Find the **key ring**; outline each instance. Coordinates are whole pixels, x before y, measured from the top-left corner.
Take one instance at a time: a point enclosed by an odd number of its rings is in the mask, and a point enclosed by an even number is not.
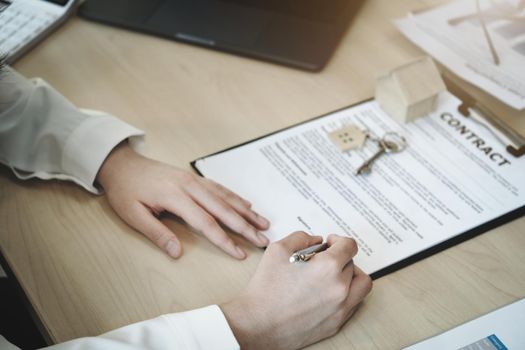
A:
[[[407,145],[406,139],[402,136],[395,132],[386,132],[380,139],[376,141],[383,147],[387,153],[395,153],[403,151]]]
[[[371,166],[376,159],[380,157],[384,153],[397,153],[402,151],[406,148],[407,144],[406,139],[402,136],[395,132],[387,132],[379,139],[375,138],[371,139],[378,143],[378,150],[361,165],[357,169],[355,173],[357,175],[363,174],[367,174],[371,172]]]

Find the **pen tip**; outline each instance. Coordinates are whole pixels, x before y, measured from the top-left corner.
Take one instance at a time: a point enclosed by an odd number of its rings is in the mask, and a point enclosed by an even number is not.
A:
[[[297,261],[297,257],[296,256],[292,256],[289,258],[289,262],[291,263],[295,263]]]

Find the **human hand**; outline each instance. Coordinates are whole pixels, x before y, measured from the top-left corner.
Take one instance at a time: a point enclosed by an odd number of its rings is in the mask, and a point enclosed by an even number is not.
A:
[[[342,327],[355,311],[358,305],[371,290],[372,284],[370,277],[353,264],[352,259],[357,252],[356,242],[352,239],[334,235],[330,235],[327,240],[329,247],[326,251],[317,254],[306,263],[289,263],[289,258],[294,252],[322,242],[322,237],[314,237],[302,232],[296,232],[268,247],[260,263],[256,272],[245,291],[236,299],[220,306],[242,349],[249,350],[256,349],[289,350],[301,348],[333,335]]]
[[[158,220],[158,215],[165,210],[179,216],[197,230],[201,232],[213,243],[235,258],[244,259],[246,254],[224,231],[217,222],[222,223],[233,231],[243,236],[258,247],[265,247],[270,241],[258,230],[267,230],[270,222],[252,210],[250,203],[217,183],[169,165],[143,157],[132,150],[126,142],[116,147],[105,160],[96,179],[104,189],[111,206],[124,221],[147,237],[160,248],[174,258],[178,258],[182,253],[181,244],[174,233]]]

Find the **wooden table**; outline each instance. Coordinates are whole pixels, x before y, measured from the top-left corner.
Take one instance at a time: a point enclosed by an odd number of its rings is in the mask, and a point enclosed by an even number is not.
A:
[[[376,75],[422,53],[403,37],[389,21],[412,10],[423,8],[442,1],[406,1],[368,0],[363,6],[326,69],[320,73],[310,73],[121,30],[73,18],[14,66],[25,75],[43,77],[77,105],[108,111],[147,132],[146,155],[187,169],[193,159],[358,101],[372,95]],[[185,255],[174,262],[139,234],[124,224],[112,211],[104,197],[93,196],[74,184],[55,181],[19,181],[3,166],[0,170],[0,248],[53,341],[61,342],[72,338],[97,334],[160,314],[190,309],[229,300],[246,285],[263,252],[237,239],[250,254],[246,261],[239,262],[230,258],[174,218],[165,221],[183,241]],[[525,296],[525,218],[521,218],[376,281],[372,292],[358,312],[337,336],[311,347],[317,349],[399,349]],[[509,109],[471,86],[466,86],[474,95],[486,98],[490,105],[520,132],[525,135],[525,114]]]

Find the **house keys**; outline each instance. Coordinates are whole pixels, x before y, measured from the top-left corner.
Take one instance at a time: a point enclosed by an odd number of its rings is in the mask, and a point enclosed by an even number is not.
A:
[[[374,140],[378,143],[379,149],[367,160],[356,170],[356,175],[363,174],[367,174],[371,172],[371,167],[376,159],[385,153],[397,153],[403,151],[406,147],[406,141],[404,137],[394,132],[387,132],[379,139]]]

